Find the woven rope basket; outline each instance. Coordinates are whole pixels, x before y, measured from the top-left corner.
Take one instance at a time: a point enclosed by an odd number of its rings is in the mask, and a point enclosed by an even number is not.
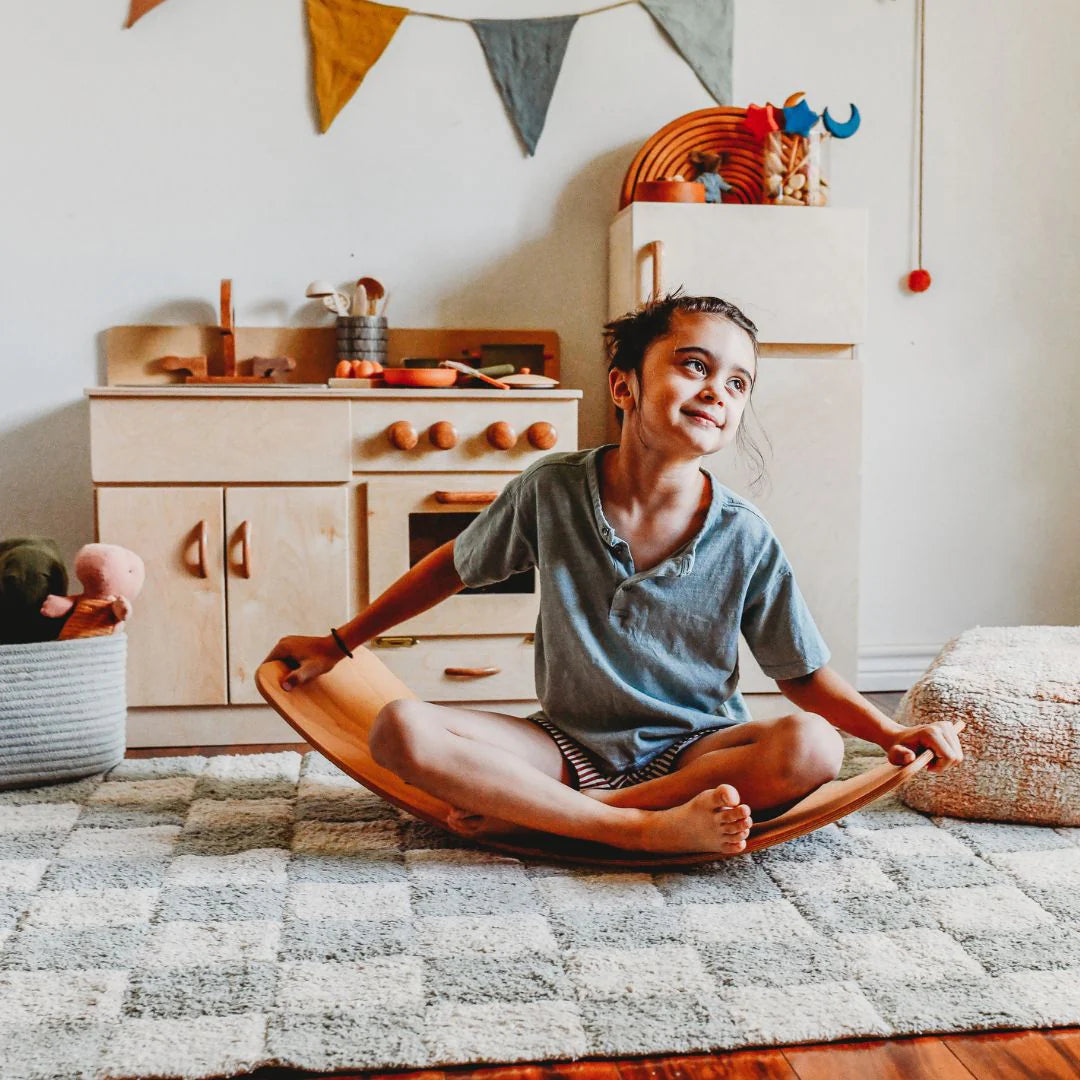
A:
[[[125,747],[126,697],[126,635],[120,633],[72,640],[0,646],[0,789],[69,780],[107,771],[122,760]]]

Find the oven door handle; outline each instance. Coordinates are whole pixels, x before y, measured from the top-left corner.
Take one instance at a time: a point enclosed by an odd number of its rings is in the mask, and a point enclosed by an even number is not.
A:
[[[438,490],[433,494],[437,503],[444,504],[489,504],[495,501],[498,495],[498,491],[452,491]]]
[[[501,669],[496,666],[474,668],[464,667],[448,667],[444,669],[444,674],[448,676],[469,677],[487,677],[499,674]]]

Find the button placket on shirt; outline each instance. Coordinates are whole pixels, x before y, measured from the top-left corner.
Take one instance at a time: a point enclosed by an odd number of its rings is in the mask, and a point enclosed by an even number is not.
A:
[[[652,578],[669,576],[682,577],[690,573],[694,562],[694,556],[692,552],[676,558],[670,558],[647,571],[633,574],[615,588],[610,611],[611,617],[619,620],[625,626],[633,617],[632,605],[633,597],[630,590],[639,583]],[[618,541],[621,545],[626,542]]]
[[[626,594],[628,589],[639,582],[652,577],[667,576],[681,577],[690,573],[694,563],[694,550],[687,552],[677,557],[672,557],[643,573],[636,573],[628,543],[617,536],[604,515],[594,475],[591,480],[594,515],[600,535],[606,545],[614,567],[627,573],[628,577],[617,585],[613,595],[609,616],[625,625],[631,620],[633,613]],[[625,550],[625,560],[620,558],[620,548]],[[715,484],[712,489],[715,497]]]

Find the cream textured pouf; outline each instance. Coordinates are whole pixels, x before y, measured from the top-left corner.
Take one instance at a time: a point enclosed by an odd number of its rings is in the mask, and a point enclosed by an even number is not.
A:
[[[1026,626],[1005,628],[979,627],[962,633],[946,645],[925,674],[903,695],[894,719],[907,726],[962,718],[967,725],[960,737],[965,760],[940,774],[919,773],[897,791],[901,800],[917,810],[953,817],[1050,825],[1080,825],[1080,626]]]

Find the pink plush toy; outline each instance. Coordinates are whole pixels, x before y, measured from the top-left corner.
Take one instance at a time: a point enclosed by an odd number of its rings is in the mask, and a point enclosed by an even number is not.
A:
[[[145,568],[142,559],[132,551],[116,545],[95,543],[83,546],[75,556],[75,574],[84,590],[80,595],[67,597],[49,595],[42,605],[41,614],[53,618],[68,617],[59,634],[59,640],[113,634],[131,614],[131,601],[139,594],[145,579]]]

